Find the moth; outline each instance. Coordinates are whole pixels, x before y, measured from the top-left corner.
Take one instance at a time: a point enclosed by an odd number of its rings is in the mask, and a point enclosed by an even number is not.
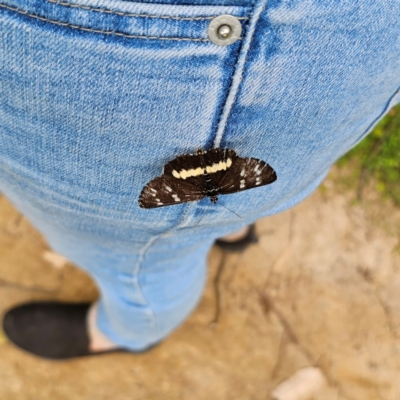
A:
[[[269,184],[276,180],[277,176],[273,168],[264,161],[254,158],[240,158],[233,149],[226,149],[216,148],[207,151],[199,150],[194,154],[180,155],[165,165],[162,175],[153,179],[144,186],[139,197],[139,207],[144,208],[154,208],[201,200],[207,196],[212,203],[216,204],[219,196],[238,192]]]

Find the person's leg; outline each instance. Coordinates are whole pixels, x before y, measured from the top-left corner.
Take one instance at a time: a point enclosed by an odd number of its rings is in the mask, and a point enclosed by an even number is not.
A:
[[[76,262],[93,276],[101,291],[101,296],[98,306],[97,325],[100,331],[113,342],[120,346],[134,350],[141,350],[161,340],[186,318],[196,305],[202,293],[206,272],[206,256],[211,243],[208,241],[204,243],[195,242],[191,246],[186,245],[177,249],[172,243],[179,240],[179,236],[173,236],[168,239],[161,239],[145,247],[141,252],[129,254],[99,247],[98,256],[92,252],[88,257],[74,258]],[[104,250],[113,254],[114,262],[110,262],[110,258],[103,259]],[[82,243],[82,250],[85,251],[86,243]]]
[[[128,261],[125,268],[115,273],[113,266],[96,267],[96,271],[93,275],[102,293],[98,308],[97,324],[100,330],[113,342],[121,346],[134,350],[141,350],[163,339],[185,319],[195,307],[201,296],[204,285],[206,273],[206,255],[211,244],[208,240],[206,243],[196,243],[192,246],[185,246],[178,250],[174,246],[159,244],[150,248],[141,261],[132,263]],[[171,243],[180,238],[171,237]]]
[[[106,7],[116,13],[101,13],[88,7],[74,8],[51,2],[39,5],[23,0],[18,5],[6,0],[0,10],[0,51],[2,84],[0,106],[0,189],[46,237],[51,247],[88,272],[95,280],[101,292],[96,326],[112,342],[133,350],[142,349],[162,339],[188,315],[199,299],[204,282],[207,251],[216,238],[254,221],[255,217],[241,219],[218,205],[214,206],[207,199],[200,204],[180,205],[154,210],[142,210],[137,203],[140,193],[146,183],[162,173],[163,165],[178,155],[211,147],[215,131],[241,46],[241,37],[228,46],[218,46],[207,39],[207,30],[213,16],[230,13],[244,29],[250,7],[224,6],[170,6],[108,1]],[[102,34],[103,30],[120,34]]]
[[[0,182],[5,194],[27,215],[46,237],[52,248],[59,252],[90,274],[98,285],[101,293],[96,312],[96,327],[112,344],[132,350],[142,350],[163,339],[187,317],[194,308],[201,297],[206,275],[206,258],[216,234],[203,229],[188,234],[184,226],[168,229],[163,232],[143,232],[128,221],[121,221],[108,222],[114,226],[113,233],[106,227],[107,223],[101,214],[90,216],[77,210],[73,212],[64,210],[43,195],[38,203],[40,207],[33,206],[28,184],[20,186],[23,179],[12,174],[6,175],[4,171]],[[99,340],[92,350],[103,350],[107,348]],[[96,338],[96,328],[92,332],[93,343]],[[194,215],[191,221],[195,221],[198,217]]]
[[[69,8],[58,2],[40,2],[4,0],[0,11],[0,54],[2,83],[0,101],[0,188],[47,238],[52,247],[89,272],[99,285],[102,295],[98,312],[98,328],[111,340],[130,349],[141,349],[165,336],[189,313],[200,296],[207,250],[214,239],[263,217],[287,209],[302,200],[318,186],[334,161],[364,137],[389,109],[400,101],[399,60],[397,53],[399,2],[394,0],[385,5],[369,0],[361,13],[358,2],[312,4],[306,1],[286,2],[260,0],[235,6],[186,6],[114,1],[101,2],[110,11],[101,13],[89,6]],[[254,157],[268,162],[276,171],[278,180],[272,185],[225,196],[219,205],[211,205],[207,199],[190,205],[177,205],[154,210],[142,210],[137,203],[143,186],[162,173],[163,166],[178,155],[212,147],[231,148],[242,157]],[[229,46],[219,46],[208,39],[207,32],[211,19],[222,14],[231,14],[242,26],[242,36]],[[354,29],[347,30],[350,19]]]
[[[86,327],[88,335],[89,342],[88,349],[91,352],[97,352],[109,350],[118,348],[118,345],[112,341],[100,331],[97,325],[98,303],[96,302],[92,304],[86,317]]]

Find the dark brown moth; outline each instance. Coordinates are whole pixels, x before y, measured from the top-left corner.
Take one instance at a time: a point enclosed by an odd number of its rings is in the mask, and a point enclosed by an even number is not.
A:
[[[218,196],[242,191],[269,184],[275,181],[277,177],[273,168],[264,161],[253,158],[240,158],[234,150],[217,148],[206,151],[198,150],[196,154],[181,155],[166,164],[162,175],[153,179],[143,188],[139,198],[139,207],[144,208],[154,208],[200,200],[207,197],[215,204],[218,200]]]

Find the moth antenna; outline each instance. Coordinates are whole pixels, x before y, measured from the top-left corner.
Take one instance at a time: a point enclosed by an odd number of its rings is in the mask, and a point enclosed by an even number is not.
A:
[[[233,213],[241,219],[243,219],[243,217],[242,217],[238,214],[232,210],[225,206],[220,203],[217,203],[229,211]]]
[[[192,227],[196,227],[200,222],[204,216],[206,212],[206,211],[205,209],[202,215],[195,225]]]

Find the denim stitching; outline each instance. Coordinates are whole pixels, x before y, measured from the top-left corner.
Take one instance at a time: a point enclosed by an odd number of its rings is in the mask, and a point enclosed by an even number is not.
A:
[[[175,226],[167,229],[167,230],[152,237],[149,240],[142,248],[140,251],[138,261],[132,272],[132,276],[137,278],[138,286],[141,292],[143,300],[145,301],[148,308],[151,312],[153,320],[153,325],[155,329],[157,336],[159,336],[160,329],[159,329],[156,315],[145,297],[141,287],[140,277],[140,273],[143,262],[147,253],[157,240],[162,238],[167,237],[173,232],[180,228],[180,226],[184,223],[189,210],[192,207],[197,206],[193,204],[186,204],[179,220]]]
[[[155,236],[151,237],[147,243],[143,246],[139,253],[138,261],[136,265],[133,269],[132,274],[133,281],[135,281],[135,276],[137,279],[137,287],[140,291],[141,296],[151,314],[152,320],[152,325],[154,328],[157,336],[159,336],[159,330],[157,322],[156,316],[148,301],[144,295],[141,284],[140,279],[140,273],[142,265],[144,261],[145,256],[147,252],[158,238],[163,236],[164,232]]]
[[[143,39],[162,40],[187,41],[210,42],[210,39],[197,38],[171,37],[149,36],[141,35],[134,35],[126,34],[114,31],[107,31],[90,28],[86,28],[78,25],[73,25],[69,23],[60,22],[60,21],[53,20],[33,14],[29,13],[26,11],[0,3],[0,8],[4,8],[43,21],[51,23],[57,25],[77,29],[88,32],[114,35],[127,38]]]
[[[257,24],[261,14],[266,7],[269,0],[259,0],[254,3],[254,8],[253,8],[246,39],[242,44],[238,61],[236,62],[237,66],[232,78],[225,104],[218,123],[218,126],[214,141],[214,148],[219,148],[233,107],[236,101],[240,86],[242,82],[248,54],[250,50],[250,46],[254,35]]]
[[[372,122],[359,138],[354,142],[353,143],[351,147],[353,147],[356,145],[368,135],[382,118],[390,111],[392,107],[396,106],[396,102],[395,101],[397,97],[400,93],[400,86],[395,92],[389,99],[386,104],[383,110]]]
[[[113,14],[121,16],[136,17],[151,18],[162,19],[185,20],[209,20],[214,19],[218,15],[212,16],[185,17],[173,16],[144,14],[124,12],[107,9],[103,8],[99,8],[78,4],[69,3],[64,1],[54,0],[47,0],[48,2],[56,4],[73,8],[79,8],[83,9],[97,12],[101,12],[109,14]],[[234,17],[240,20],[248,20],[248,17]]]

